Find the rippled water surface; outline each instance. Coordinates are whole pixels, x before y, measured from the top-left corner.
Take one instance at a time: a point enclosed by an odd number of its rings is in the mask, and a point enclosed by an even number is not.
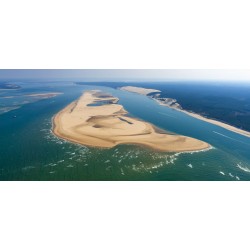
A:
[[[0,103],[7,111],[0,114],[0,127],[1,131],[0,138],[0,180],[250,180],[250,139],[212,124],[201,121],[182,113],[160,105],[148,97],[111,88],[98,86],[83,86],[70,83],[38,83],[34,84],[23,83],[20,90],[0,91]],[[142,147],[130,145],[123,145],[110,149],[89,148],[67,142],[56,137],[51,132],[53,115],[81,95],[87,89],[100,89],[119,98],[119,102],[131,115],[150,122],[157,126],[170,132],[190,136],[210,143],[214,147],[208,151],[189,153],[160,153]],[[43,93],[46,92],[61,92],[64,94],[44,100],[35,100],[27,99],[23,94]],[[3,96],[18,96],[11,98],[2,98]],[[15,105],[16,109],[10,110]]]

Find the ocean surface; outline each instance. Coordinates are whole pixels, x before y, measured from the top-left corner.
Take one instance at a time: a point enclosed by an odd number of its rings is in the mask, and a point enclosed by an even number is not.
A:
[[[250,138],[246,137],[212,124],[202,121],[178,111],[160,105],[155,101],[145,96],[103,86],[83,85],[77,85],[71,82],[46,82],[26,83],[20,83],[21,89],[13,90],[0,90],[0,138],[0,180],[172,180],[222,180],[229,181],[250,180]],[[91,148],[74,144],[58,138],[51,133],[52,125],[52,117],[64,107],[82,95],[84,90],[98,89],[111,94],[119,98],[119,102],[132,116],[142,119],[170,132],[193,137],[208,142],[213,148],[207,151],[188,153],[166,153],[158,152],[138,146],[130,145],[123,145],[110,149]],[[38,93],[49,93],[58,92],[64,93],[55,97],[41,100],[26,95]],[[7,96],[13,96],[10,98],[2,98]]]

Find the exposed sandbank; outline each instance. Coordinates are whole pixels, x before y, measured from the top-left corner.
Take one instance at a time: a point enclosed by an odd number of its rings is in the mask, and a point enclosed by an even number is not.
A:
[[[61,94],[63,93],[57,92],[52,92],[50,93],[42,93],[28,94],[24,96],[34,97],[43,98],[45,99],[46,98],[51,98]]]
[[[178,152],[204,150],[210,148],[210,145],[205,142],[192,138],[184,136],[157,132],[157,130],[152,124],[126,116],[127,112],[122,105],[117,104],[118,98],[96,91],[87,91],[77,100],[70,104],[54,116],[53,121],[53,131],[57,136],[70,141],[89,146],[106,148],[110,148],[120,144],[137,144],[149,147],[156,150],[168,152]],[[110,103],[99,106],[89,106],[99,102],[108,102]]]
[[[170,102],[163,101],[159,98],[151,98],[157,101],[160,105],[166,106],[185,113],[186,114],[196,118],[213,124],[234,132],[245,136],[250,137],[250,132],[240,129],[228,124],[212,119],[204,117],[204,116],[182,109],[180,105],[176,102],[176,100],[169,98],[163,98],[166,99],[170,99],[175,101],[174,103],[169,101]],[[131,91],[131,86],[126,86],[121,88],[121,90],[123,90],[131,92],[135,92],[141,94],[146,93],[148,93],[143,95],[148,95],[148,94],[153,92],[157,92],[157,90],[150,89],[146,89],[137,87]],[[162,92],[160,91],[158,90],[158,92]]]

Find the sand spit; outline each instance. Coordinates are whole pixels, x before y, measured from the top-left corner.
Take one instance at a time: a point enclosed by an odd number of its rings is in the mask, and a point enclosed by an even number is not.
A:
[[[51,98],[61,94],[63,93],[57,92],[52,92],[50,93],[43,93],[29,94],[24,96],[28,96],[31,97],[46,98]]]
[[[126,86],[122,87],[119,89],[131,92],[140,94],[145,95],[147,95],[151,93],[161,92],[160,90],[152,89],[148,89],[139,87],[129,86]]]
[[[77,143],[88,146],[107,148],[113,147],[119,144],[136,144],[152,148],[159,151],[172,152],[177,152],[194,151],[208,149],[210,145],[202,141],[193,138],[177,135],[172,135],[165,133],[158,133],[152,124],[126,116],[127,112],[122,105],[117,104],[118,98],[103,93],[98,91],[87,91],[77,100],[70,104],[54,116],[53,123],[54,124],[53,129],[54,134],[61,138]],[[97,106],[101,101],[104,104]]]
[[[169,98],[169,99],[173,100],[175,101],[174,105],[171,103],[165,101],[168,99],[168,98],[163,98],[153,97],[151,98],[155,100],[161,105],[166,106],[182,112],[188,115],[193,117],[218,126],[222,127],[226,129],[242,135],[248,137],[250,137],[250,132],[240,129],[228,124],[218,121],[213,119],[207,118],[196,113],[191,112],[183,109],[181,107],[176,101],[176,100]],[[140,90],[144,88],[137,88],[137,93],[148,93],[156,92],[157,90],[152,91],[152,89],[146,89],[144,90],[146,91]],[[122,87],[121,90],[127,90],[125,91],[135,92],[134,90],[132,91],[130,86],[124,86],[126,87]],[[167,99],[162,101],[161,99]],[[162,92],[160,91],[158,89],[158,92]]]

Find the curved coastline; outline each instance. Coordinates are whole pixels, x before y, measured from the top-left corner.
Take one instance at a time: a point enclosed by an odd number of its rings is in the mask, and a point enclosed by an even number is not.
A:
[[[127,116],[128,112],[124,109],[122,105],[117,104],[118,98],[96,91],[86,91],[79,99],[71,103],[56,114],[53,118],[53,133],[60,138],[79,144],[87,146],[103,148],[111,148],[121,144],[132,144],[139,145],[153,149],[157,151],[172,152],[189,152],[203,150],[211,148],[211,146],[207,143],[190,137],[168,134],[164,131],[161,133],[157,132],[157,128],[153,125],[147,122],[143,121]],[[100,105],[92,105],[104,101],[108,101],[108,104]]]
[[[250,137],[250,132],[243,130],[233,126],[217,120],[209,118],[207,118],[199,114],[195,113],[179,108],[175,106],[171,106],[161,101],[156,98],[150,97],[152,99],[156,101],[159,105],[166,106],[173,109],[184,113],[197,119],[216,125],[236,133],[247,137]],[[131,92],[139,94],[148,96],[149,98],[148,94],[155,92],[161,92],[161,91],[153,89],[147,89],[139,87],[124,86],[124,87],[119,88],[122,90]]]

